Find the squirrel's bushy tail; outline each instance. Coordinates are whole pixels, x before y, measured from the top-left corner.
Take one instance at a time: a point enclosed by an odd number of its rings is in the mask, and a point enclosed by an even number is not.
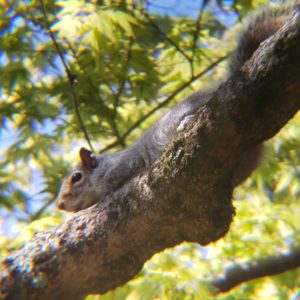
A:
[[[232,74],[241,69],[241,68],[247,60],[251,58],[252,55],[262,42],[275,33],[279,30],[291,15],[290,13],[297,4],[299,5],[300,1],[295,1],[287,5],[281,5],[273,6],[271,5],[263,7],[259,12],[252,15],[246,20],[240,33],[238,37],[238,45],[236,49],[233,53],[229,63],[229,68],[230,74]]]

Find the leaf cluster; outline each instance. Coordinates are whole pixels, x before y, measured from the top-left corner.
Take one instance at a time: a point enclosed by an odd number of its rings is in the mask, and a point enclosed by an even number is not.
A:
[[[221,80],[227,72],[222,62],[215,70],[210,67],[218,60],[222,61],[234,44],[219,39],[229,23],[220,21],[229,15],[235,20],[242,17],[263,1],[236,0],[229,4],[219,0],[216,5],[206,0],[197,17],[153,14],[145,2],[129,0],[115,1],[21,1],[13,0],[8,5],[0,0],[0,50],[0,135],[1,139],[0,182],[0,219],[10,220],[10,224],[27,225],[18,239],[13,242],[6,231],[0,232],[0,249],[3,257],[11,249],[24,242],[36,230],[55,224],[60,220],[60,216],[40,219],[51,211],[57,190],[63,177],[77,159],[78,148],[90,142],[99,151],[116,151],[130,144],[167,109],[193,92]],[[106,295],[100,299],[205,299],[211,295],[210,287],[205,283],[212,277],[223,273],[224,269],[236,263],[240,264],[286,250],[299,243],[297,224],[299,209],[297,202],[300,193],[299,176],[299,115],[276,139],[268,143],[264,162],[259,170],[236,193],[237,216],[230,232],[225,239],[205,249],[195,245],[183,245],[156,256],[148,263],[138,277],[126,286]],[[299,284],[299,271],[289,273],[244,285],[219,299],[264,299],[273,293],[284,300],[294,294]],[[89,142],[82,129],[88,133]],[[56,46],[49,31],[54,35]],[[87,299],[97,299],[96,295]],[[197,79],[206,74],[205,78]]]

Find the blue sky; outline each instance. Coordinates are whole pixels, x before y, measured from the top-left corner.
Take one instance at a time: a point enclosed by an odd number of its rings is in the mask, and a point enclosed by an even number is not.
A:
[[[167,15],[175,17],[188,16],[195,19],[197,18],[201,4],[201,0],[153,0],[148,2],[148,9],[150,13]],[[10,235],[15,235],[14,226],[17,222],[16,215],[19,215],[18,211],[10,212],[0,206],[0,235],[2,233]],[[6,149],[17,140],[17,133],[8,121],[6,128],[0,127],[0,155],[3,156]],[[226,5],[224,10],[222,10],[215,4],[210,4],[211,11],[226,24],[229,25],[233,24],[238,17],[226,10]],[[37,196],[33,196],[41,189],[42,182],[40,177],[34,175],[34,185],[36,188],[32,193],[32,197],[34,200],[30,209],[31,213],[37,210],[42,204],[46,197],[41,195]],[[7,63],[7,60],[3,52],[0,51],[0,66]],[[14,21],[15,26],[19,26],[21,21],[16,17]],[[46,131],[54,127],[50,125],[40,129]],[[41,38],[46,40],[50,37],[45,36],[41,33]],[[0,92],[0,102],[5,100],[1,94],[1,89]],[[225,1],[229,7],[233,1]],[[50,69],[45,71],[53,74],[53,70]],[[58,67],[62,62],[57,61]],[[60,65],[60,68],[62,72],[64,71]]]

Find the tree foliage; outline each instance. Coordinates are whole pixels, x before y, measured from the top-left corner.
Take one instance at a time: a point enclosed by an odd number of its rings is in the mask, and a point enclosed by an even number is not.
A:
[[[198,6],[197,14],[182,15],[154,13],[157,6],[135,1],[39,1],[14,1],[8,5],[3,0],[0,7],[1,21],[0,93],[1,147],[0,215],[4,225],[0,238],[0,248],[2,257],[24,242],[37,230],[58,224],[65,217],[54,210],[54,199],[62,178],[77,159],[78,147],[90,144],[96,151],[116,151],[131,143],[167,109],[193,92],[221,79],[226,75],[226,58],[234,45],[234,34],[230,33],[220,40],[226,28],[264,1],[205,2]],[[258,260],[279,253],[288,251],[299,244],[297,224],[299,212],[298,200],[300,191],[299,178],[299,117],[296,117],[279,135],[267,144],[265,157],[261,168],[235,192],[236,217],[227,236],[213,245],[203,248],[197,245],[185,244],[157,255],[150,260],[139,275],[125,286],[105,295],[101,299],[204,299],[213,295],[213,288],[207,283],[232,266]],[[296,269],[274,277],[269,277],[249,282],[218,298],[223,299],[264,299],[273,297],[288,299],[297,292],[300,282],[299,270]],[[12,238],[13,230],[7,227],[11,225],[19,228],[21,233],[16,239]],[[96,295],[87,299],[97,299]]]

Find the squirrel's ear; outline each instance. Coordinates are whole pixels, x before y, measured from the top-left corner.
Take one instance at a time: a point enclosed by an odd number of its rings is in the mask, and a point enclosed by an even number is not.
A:
[[[97,167],[98,165],[98,163],[95,157],[91,151],[83,147],[82,147],[79,152],[80,157],[83,164],[83,165],[89,169],[92,169]]]

